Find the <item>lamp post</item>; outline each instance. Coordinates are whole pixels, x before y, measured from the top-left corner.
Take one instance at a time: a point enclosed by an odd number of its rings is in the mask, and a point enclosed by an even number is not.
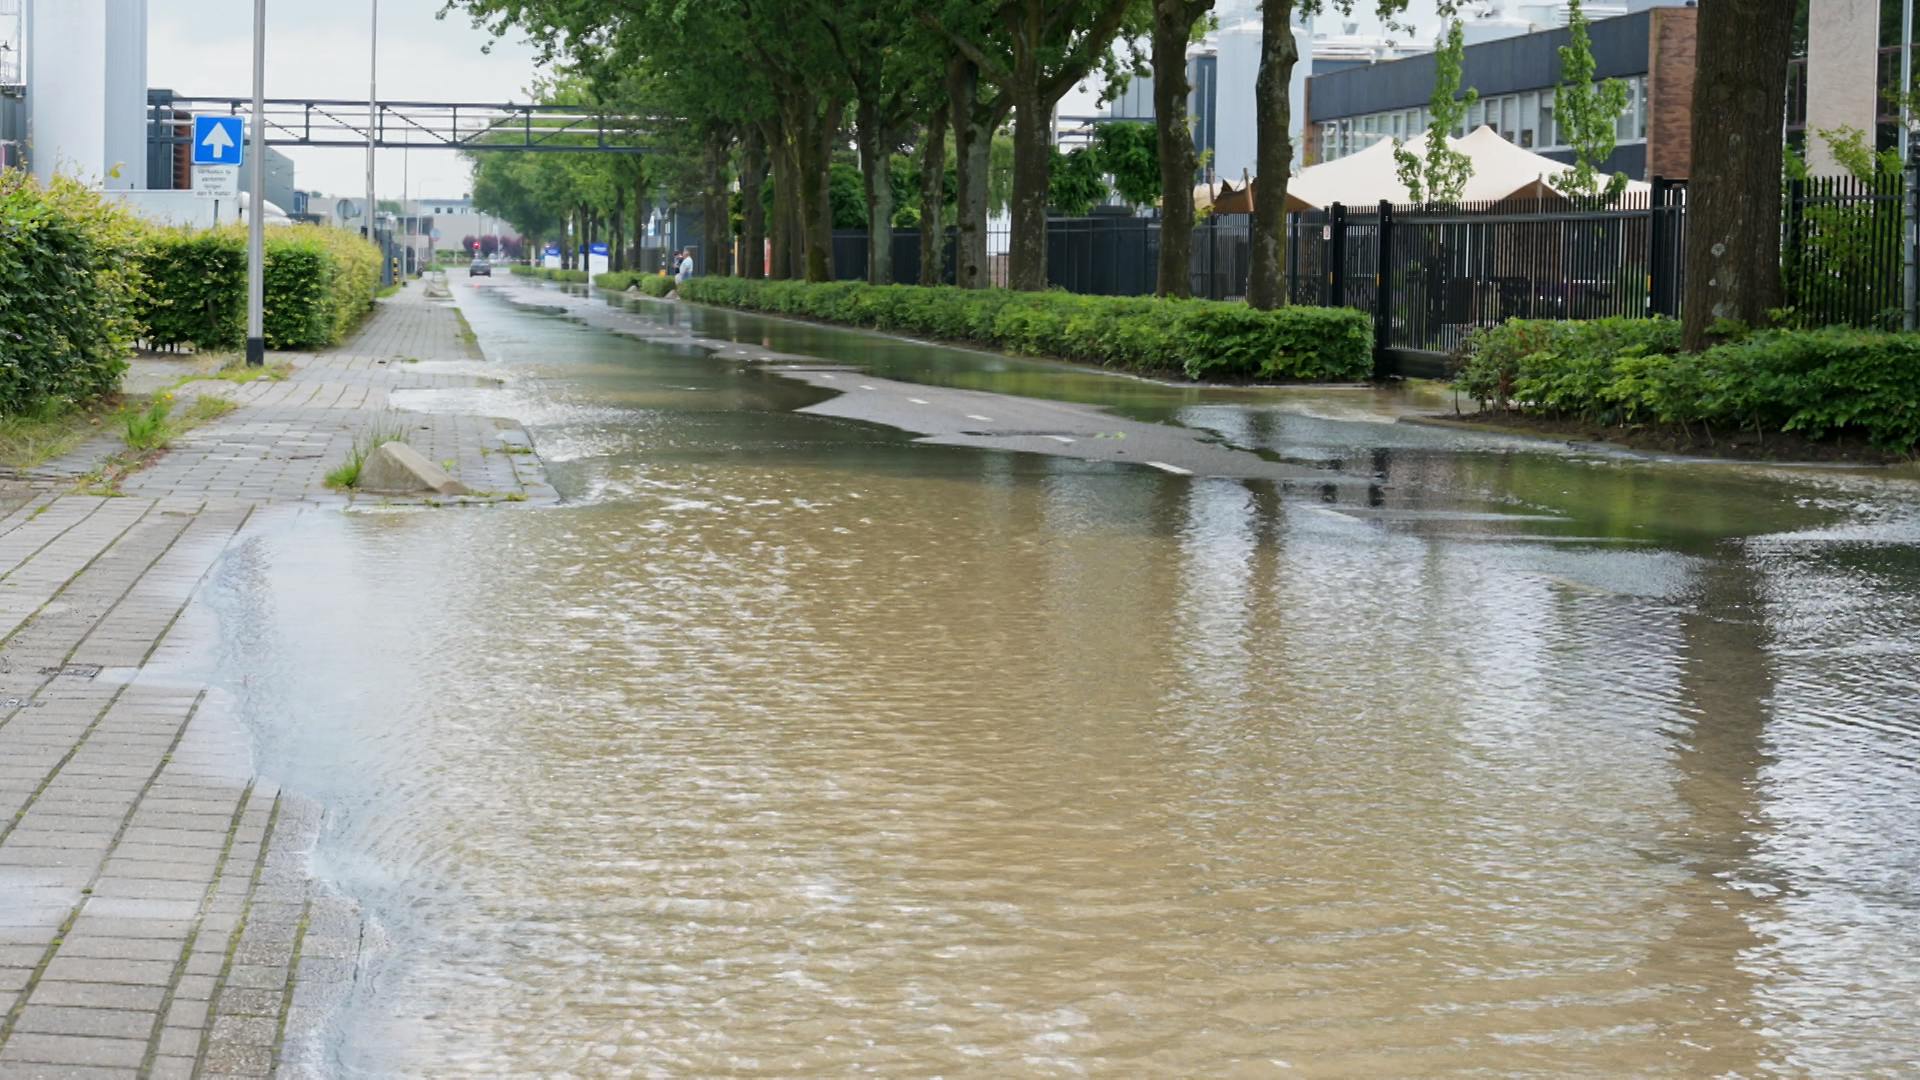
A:
[[[248,235],[248,316],[245,361],[248,367],[263,367],[265,348],[263,322],[263,272],[265,128],[264,107],[264,70],[265,0],[255,0],[254,9],[252,131],[250,157],[247,163],[250,193]]]
[[[377,74],[378,0],[372,0],[372,8],[370,32],[370,62],[366,164],[366,206],[364,214],[367,240],[376,242],[375,150]]]

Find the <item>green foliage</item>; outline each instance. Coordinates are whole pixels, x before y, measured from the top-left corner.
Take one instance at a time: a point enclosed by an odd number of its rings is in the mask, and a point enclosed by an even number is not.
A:
[[[139,331],[136,316],[143,285],[133,257],[139,246],[139,226],[132,218],[76,183],[61,178],[42,188],[23,172],[0,172],[0,417],[37,416],[48,410],[64,411],[114,389],[126,365],[126,356]]]
[[[1365,312],[1297,306],[1262,312],[1238,303],[1141,297],[1096,297],[1057,292],[1025,293],[1000,289],[966,290],[948,287],[872,286],[856,282],[808,283],[705,277],[681,285],[683,299],[991,346],[1023,353],[1089,362],[1128,371],[1181,374],[1192,379],[1338,381],[1363,380],[1371,375],[1372,326]]]
[[[1396,140],[1394,150],[1398,177],[1409,190],[1411,199],[1415,203],[1457,204],[1472,173],[1471,157],[1452,148],[1447,139],[1460,126],[1478,98],[1478,90],[1470,88],[1463,95],[1459,95],[1464,57],[1464,35],[1462,22],[1456,18],[1449,26],[1444,45],[1435,53],[1436,65],[1435,87],[1428,106],[1431,117],[1426,136],[1426,151],[1424,159]]]
[[[867,213],[863,178],[857,166],[843,161],[836,161],[831,165],[829,177],[829,197],[834,229],[847,230],[865,229],[867,225]]]
[[[341,341],[369,310],[379,281],[380,259],[377,247],[346,231],[305,226],[268,228],[265,238],[263,277],[263,326],[268,345],[275,349],[318,349]],[[186,345],[205,351],[240,347],[245,336],[246,232],[238,225],[212,230],[159,229],[148,232],[138,254],[137,266],[146,283],[139,311],[142,338],[155,347]]]
[[[1604,206],[1618,199],[1629,181],[1623,172],[1602,178],[1597,167],[1611,155],[1616,145],[1616,122],[1629,105],[1626,84],[1611,78],[1595,86],[1596,63],[1592,55],[1588,23],[1579,0],[1569,0],[1569,45],[1560,47],[1561,81],[1555,92],[1555,123],[1563,142],[1575,151],[1574,167],[1552,180],[1555,187],[1578,203]]]
[[[567,283],[587,283],[590,275],[584,270],[552,268],[514,264],[510,268],[511,273],[518,276],[529,276],[551,281]]]
[[[1559,323],[1516,320],[1474,334],[1455,384],[1485,405],[1615,426],[1642,423],[1804,434],[1813,439],[1853,434],[1886,451],[1912,454],[1920,447],[1920,335],[1840,328],[1750,331],[1695,354],[1680,353],[1680,324],[1666,319],[1610,319]]]
[[[1817,315],[1849,312],[1870,318],[1887,330],[1901,326],[1903,311],[1898,268],[1898,239],[1902,223],[1903,172],[1897,150],[1876,153],[1863,131],[1851,126],[1817,132],[1848,176],[1876,192],[1878,199],[1839,200],[1809,199],[1798,207],[1798,220],[1782,252],[1783,293],[1790,307],[1777,313],[1777,323],[1808,328],[1818,325]],[[1803,183],[1811,179],[1806,162],[1790,147],[1785,148],[1783,164],[1787,180]]]
[[[1114,190],[1132,207],[1147,207],[1155,205],[1161,196],[1160,186],[1158,140],[1154,125],[1150,123],[1114,122],[1099,125],[1095,130],[1093,153],[1100,169],[1112,178]]]
[[[657,298],[663,298],[673,291],[675,283],[672,277],[664,274],[640,272],[610,272],[594,276],[593,283],[596,287],[610,291],[623,292],[636,286],[645,294]]]
[[[1067,216],[1083,216],[1105,199],[1108,190],[1094,153],[1080,148],[1064,155],[1055,149],[1049,174],[1049,208]]]
[[[143,452],[163,448],[171,439],[174,432],[169,421],[172,403],[171,394],[156,395],[145,407],[131,407],[121,413],[119,421],[127,446],[133,450]]]

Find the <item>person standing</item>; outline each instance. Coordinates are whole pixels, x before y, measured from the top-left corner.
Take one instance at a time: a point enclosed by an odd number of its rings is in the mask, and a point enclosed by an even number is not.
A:
[[[683,284],[694,275],[694,260],[690,249],[682,249],[676,275],[676,283]]]

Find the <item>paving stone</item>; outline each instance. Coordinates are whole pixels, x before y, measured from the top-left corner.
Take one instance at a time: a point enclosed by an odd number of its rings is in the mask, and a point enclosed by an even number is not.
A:
[[[68,1065],[136,1068],[143,1062],[146,1052],[146,1039],[119,1039],[15,1032],[0,1050],[0,1063],[38,1063]]]
[[[130,1039],[146,1039],[151,1033],[156,1017],[151,1012],[33,1004],[23,1010],[15,1030],[23,1032]]]

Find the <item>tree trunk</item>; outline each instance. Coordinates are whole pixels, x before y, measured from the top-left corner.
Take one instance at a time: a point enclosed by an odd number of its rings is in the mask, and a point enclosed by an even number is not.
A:
[[[644,172],[635,177],[633,193],[634,200],[633,237],[633,267],[636,272],[648,273],[658,268],[641,265],[647,221],[650,216],[646,198],[646,182]]]
[[[949,70],[948,87],[956,147],[957,192],[956,285],[962,288],[981,288],[988,285],[986,221],[989,197],[988,184],[993,126],[978,101],[979,73],[977,65],[964,59],[954,61]]]
[[[877,103],[863,102],[858,105],[856,124],[868,223],[867,282],[876,285],[890,285],[894,280],[892,230],[894,199],[891,182],[890,160],[893,140],[880,119]]]
[[[703,145],[702,239],[705,250],[700,261],[705,273],[711,275],[729,275],[732,271],[729,257],[731,232],[729,197],[726,179],[726,163],[731,143],[731,135],[722,129],[708,132]]]
[[[623,240],[625,217],[626,193],[623,186],[616,185],[614,193],[615,199],[609,226],[610,254],[609,270],[613,272],[624,272],[627,267],[625,245]]]
[[[1191,295],[1191,250],[1195,214],[1193,190],[1198,164],[1188,120],[1187,50],[1195,22],[1212,7],[1212,0],[1154,0],[1152,39],[1153,88],[1162,197],[1160,245],[1156,292],[1161,296],[1186,297]]]
[[[761,199],[769,163],[764,134],[757,124],[749,127],[745,139],[740,181],[743,210],[742,265],[739,271],[745,278],[758,279],[765,277],[766,213]]]
[[[775,279],[790,279],[792,275],[793,253],[792,209],[795,203],[794,194],[797,179],[789,141],[782,127],[770,141],[770,151],[774,182],[771,230],[772,264],[769,268],[769,276]]]
[[[949,105],[938,106],[923,131],[921,153],[920,214],[919,234],[920,246],[918,284],[925,286],[940,284],[944,275],[944,184],[946,137]]]
[[[1293,0],[1268,0],[1263,19],[1262,54],[1256,81],[1256,164],[1258,184],[1250,229],[1251,242],[1248,303],[1255,308],[1268,309],[1284,305],[1288,300],[1284,271],[1286,238],[1286,193],[1293,153],[1290,132],[1290,83],[1298,52],[1292,29]]]
[[[1779,303],[1781,284],[1779,256],[1782,152],[1779,121],[1784,109],[1794,6],[1775,0],[1701,0],[1698,21],[1698,57],[1692,99],[1692,174],[1688,184],[1683,332],[1686,348],[1697,351],[1709,345],[1713,323],[1726,318],[1758,326]]]
[[[805,281],[824,282],[833,280],[831,253],[832,223],[830,188],[831,152],[841,108],[838,103],[830,104],[823,116],[818,105],[809,103],[805,118],[799,164],[802,197],[801,222]]]
[[[1043,291],[1047,286],[1047,216],[1053,137],[1051,107],[1031,85],[1038,80],[1021,75],[1015,99],[1013,184],[1010,211],[1009,288],[1022,291]]]

